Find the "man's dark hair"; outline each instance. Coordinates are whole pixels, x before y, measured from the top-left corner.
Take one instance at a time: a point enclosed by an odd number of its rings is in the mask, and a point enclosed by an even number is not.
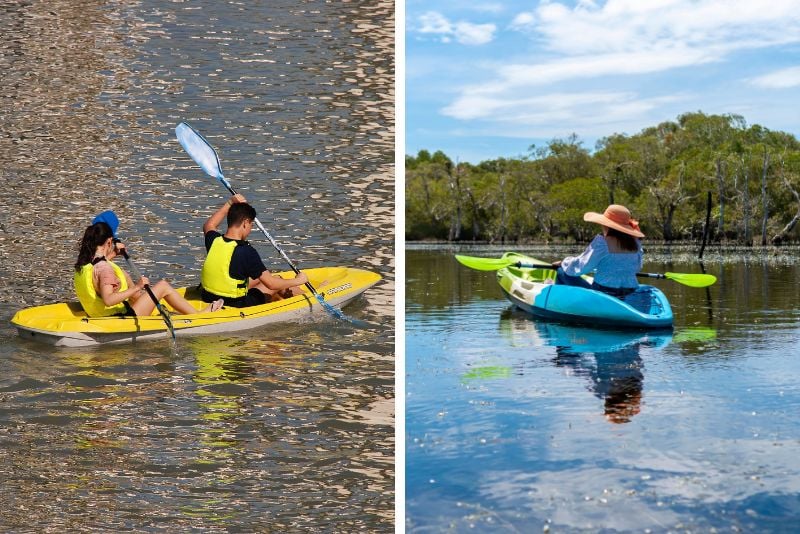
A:
[[[228,227],[241,225],[247,219],[253,221],[256,219],[256,211],[252,206],[247,203],[234,203],[230,208],[227,215],[227,223]]]

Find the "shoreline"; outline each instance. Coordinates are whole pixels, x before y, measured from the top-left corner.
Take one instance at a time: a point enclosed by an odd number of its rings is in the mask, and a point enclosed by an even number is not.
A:
[[[779,265],[795,265],[800,263],[800,244],[776,246],[768,245],[766,247],[758,246],[707,244],[702,259],[698,257],[701,245],[685,242],[660,243],[645,243],[645,263],[698,263],[701,267],[705,265],[738,262]],[[554,243],[514,243],[498,244],[463,242],[433,242],[407,241],[404,248],[405,252],[456,252],[473,251],[482,255],[499,255],[508,251],[519,251],[557,258],[578,254],[583,250],[586,244]]]
[[[448,248],[543,248],[584,247],[586,243],[568,242],[542,242],[531,241],[519,242],[513,241],[502,243],[494,243],[483,241],[411,241],[405,240],[405,249]],[[708,243],[705,250],[722,249],[733,251],[800,251],[800,243],[795,243],[779,245],[748,245],[732,243]],[[699,250],[700,244],[687,241],[648,241],[643,243],[644,248],[686,248],[695,247]]]

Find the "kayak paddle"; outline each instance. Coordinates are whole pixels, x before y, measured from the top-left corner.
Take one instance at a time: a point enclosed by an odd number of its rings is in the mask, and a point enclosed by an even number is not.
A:
[[[637,273],[636,276],[643,277],[661,279],[668,279],[689,287],[702,288],[713,285],[716,281],[716,277],[710,274],[694,273],[675,273],[667,272],[662,274],[658,273]]]
[[[172,322],[168,313],[160,303],[158,299],[152,291],[148,283],[144,287],[164,321],[171,335],[173,340],[176,340],[176,336]],[[110,226],[115,242],[118,241],[116,237],[116,233],[119,223],[117,216],[113,211],[107,210],[98,215],[94,218],[93,223],[104,222]],[[141,273],[131,259],[124,247],[121,251],[123,257],[136,278],[138,279],[142,278]]]
[[[543,264],[523,263],[512,259],[496,258],[487,258],[459,255],[455,255],[456,259],[462,264],[472,269],[484,271],[492,271],[511,266],[555,270],[556,268],[551,265]],[[690,287],[701,288],[713,285],[716,281],[716,277],[712,275],[695,273],[696,274],[675,273],[667,272],[665,273],[636,273],[636,276],[643,277],[661,279],[668,279]]]
[[[217,179],[232,195],[237,194],[223,174],[219,158],[215,150],[204,137],[187,123],[183,122],[176,127],[176,135],[178,140],[187,153],[203,170],[209,176]],[[317,292],[309,281],[304,284],[317,299],[322,307],[333,316],[359,326],[361,322],[347,316],[340,310],[324,300],[323,295]],[[257,218],[253,221],[296,274],[301,272],[281,248]]]

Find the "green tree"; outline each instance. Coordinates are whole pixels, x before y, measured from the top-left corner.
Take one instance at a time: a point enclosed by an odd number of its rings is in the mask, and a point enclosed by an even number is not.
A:
[[[552,186],[548,192],[547,200],[552,216],[552,232],[560,237],[573,238],[581,242],[588,241],[596,230],[596,226],[583,221],[583,214],[589,211],[601,211],[605,208],[606,200],[606,188],[603,182],[598,176],[594,178],[575,178]]]
[[[715,221],[712,239],[779,244],[798,237],[797,224],[800,220],[800,144],[792,134],[771,131],[759,125],[748,126],[743,117],[736,115],[710,115],[693,111],[643,130],[635,135],[612,134],[599,140],[592,155],[575,135],[553,140],[543,147],[532,146],[525,157],[484,161],[478,164],[454,164],[444,152],[421,151],[415,156],[406,156],[406,236],[410,239],[484,240],[496,241],[545,239],[585,240],[587,228],[582,222],[582,212],[602,209],[606,203],[624,203],[639,218],[649,239],[697,239],[704,230],[707,196],[713,192]]]

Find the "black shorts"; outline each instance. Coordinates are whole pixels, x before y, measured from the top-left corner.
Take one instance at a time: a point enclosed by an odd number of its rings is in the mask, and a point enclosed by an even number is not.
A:
[[[115,314],[115,316],[122,317],[135,317],[136,315],[135,311],[132,307],[127,300],[122,302],[124,306],[126,311],[121,313]]]
[[[203,288],[201,288],[201,297],[204,302],[210,303],[220,298],[224,298],[224,306],[240,308],[261,305],[269,302],[270,300],[269,295],[266,294],[255,288],[251,288],[245,296],[236,298],[226,297],[221,297],[207,291]]]
[[[620,299],[624,299],[628,295],[636,291],[637,288],[613,288],[601,285],[597,283],[593,283],[591,287],[594,289],[610,295]]]

